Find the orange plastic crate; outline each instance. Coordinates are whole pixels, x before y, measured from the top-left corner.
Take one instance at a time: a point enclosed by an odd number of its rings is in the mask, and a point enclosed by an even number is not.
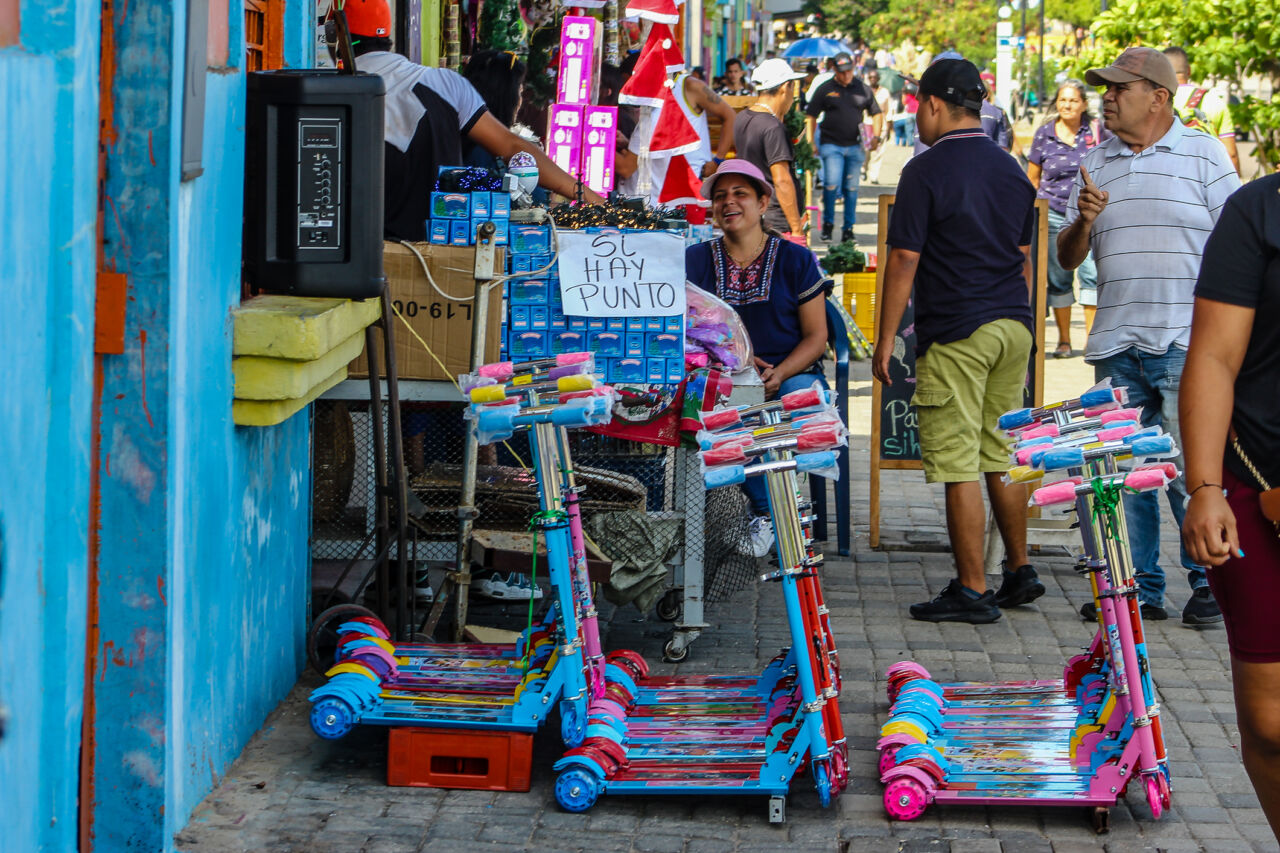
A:
[[[391,728],[388,745],[387,782],[390,786],[424,787],[526,792],[530,790],[533,738],[532,733],[464,731],[453,729],[410,727]]]

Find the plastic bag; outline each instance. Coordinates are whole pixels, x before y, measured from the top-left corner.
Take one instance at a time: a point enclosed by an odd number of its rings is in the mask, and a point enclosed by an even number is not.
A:
[[[730,305],[711,293],[686,281],[686,307],[685,344],[686,355],[706,354],[713,365],[720,365],[732,373],[753,365],[753,350],[749,335],[739,315]]]

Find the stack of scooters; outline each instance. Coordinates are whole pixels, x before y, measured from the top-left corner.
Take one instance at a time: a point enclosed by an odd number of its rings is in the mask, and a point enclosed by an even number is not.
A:
[[[603,794],[701,794],[768,795],[770,820],[782,822],[791,779],[807,766],[824,805],[847,784],[847,750],[836,700],[840,685],[837,653],[817,573],[822,561],[809,536],[812,519],[799,497],[798,473],[836,476],[836,450],[847,443],[847,431],[834,408],[832,395],[816,385],[765,404],[708,411],[699,438],[707,488],[740,484],[750,477],[764,477],[778,543],[776,567],[761,579],[778,582],[785,603],[792,643],[757,676],[713,675],[650,677],[643,657],[626,650],[603,653],[587,569],[579,502],[566,429],[608,423],[616,392],[595,382],[591,354],[575,353],[535,362],[494,364],[459,380],[472,401],[468,413],[481,444],[504,440],[517,429],[528,429],[541,510],[531,523],[546,547],[547,572],[555,592],[547,612],[512,644],[391,643],[387,627],[369,613],[353,615],[337,627],[337,650],[327,683],[312,693],[311,727],[323,738],[339,738],[358,724],[533,732],[559,707],[562,739],[569,750],[557,764],[556,799],[566,810],[585,811]]]
[[[887,671],[890,716],[878,744],[885,810],[895,819],[913,820],[932,803],[1092,806],[1095,829],[1106,831],[1110,806],[1123,796],[1130,781],[1139,776],[1155,818],[1169,805],[1170,780],[1153,680],[1146,649],[1121,495],[1161,489],[1179,475],[1171,459],[1178,455],[1172,438],[1157,427],[1141,428],[1141,410],[1126,408],[1126,390],[1103,383],[1073,401],[1007,413],[998,424],[1015,440],[1009,481],[1031,483],[1062,477],[1033,491],[1030,503],[1042,507],[1066,506],[1074,510],[1084,545],[1076,569],[1091,583],[1100,627],[1086,652],[1069,660],[1060,679],[998,683],[935,683],[920,665],[906,660]]]

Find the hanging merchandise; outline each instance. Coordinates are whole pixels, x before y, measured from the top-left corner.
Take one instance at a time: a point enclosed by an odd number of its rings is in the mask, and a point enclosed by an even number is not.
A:
[[[629,0],[625,7],[624,15],[629,18],[637,17],[657,23],[672,25],[677,24],[680,18],[676,3],[672,0]]]
[[[645,107],[660,107],[670,87],[670,83],[665,66],[665,61],[661,52],[653,49],[651,44],[647,43],[630,77],[620,91],[618,101],[623,104]]]
[[[670,87],[666,87],[664,93],[663,104],[660,111],[650,140],[648,153],[650,157],[669,157],[679,154],[687,154],[698,149],[702,141],[675,99]]]
[[[653,50],[661,53],[667,73],[677,73],[684,70],[686,65],[684,56],[676,44],[670,28],[666,23],[655,23],[652,27],[645,46],[646,51]]]
[[[695,175],[685,155],[675,155],[668,164],[658,199],[660,206],[693,205],[705,206],[708,202],[700,196],[701,179]]]

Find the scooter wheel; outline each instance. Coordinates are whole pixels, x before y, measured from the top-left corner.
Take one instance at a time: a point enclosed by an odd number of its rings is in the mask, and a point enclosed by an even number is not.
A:
[[[310,720],[314,733],[325,739],[336,740],[347,734],[355,725],[355,715],[350,705],[341,698],[329,697],[321,700],[312,707]]]
[[[582,745],[585,738],[586,728],[586,722],[576,706],[571,702],[565,701],[560,704],[561,730],[562,739],[566,747],[571,749]]]
[[[1145,779],[1145,787],[1148,803],[1151,810],[1153,819],[1159,819],[1164,811],[1163,801],[1163,796],[1160,790],[1160,786],[1157,780],[1154,776],[1150,776]]]
[[[555,785],[555,794],[558,804],[567,811],[577,813],[585,812],[593,806],[598,797],[602,787],[601,781],[595,775],[580,767],[572,767],[562,772],[557,778]]]
[[[338,628],[344,623],[352,621],[363,621],[361,617],[377,620],[374,614],[368,609],[356,604],[341,604],[329,608],[317,616],[308,632],[306,647],[309,662],[315,671],[322,674],[334,665],[339,642]]]
[[[888,747],[880,752],[878,760],[878,770],[881,777],[896,764],[897,747]]]
[[[658,601],[655,610],[659,619],[668,622],[674,622],[679,618],[682,611],[682,597],[680,591],[672,589],[666,592]]]
[[[820,804],[825,808],[829,807],[832,799],[832,787],[829,773],[826,764],[817,764],[815,767],[815,782],[819,798]]]
[[[929,802],[929,795],[923,786],[915,779],[899,777],[893,780],[886,786],[883,800],[887,813],[892,820],[909,821],[919,818],[925,811]]]
[[[1163,771],[1157,776],[1161,797],[1161,803],[1164,809],[1170,808],[1171,804],[1171,789],[1167,778]]]

